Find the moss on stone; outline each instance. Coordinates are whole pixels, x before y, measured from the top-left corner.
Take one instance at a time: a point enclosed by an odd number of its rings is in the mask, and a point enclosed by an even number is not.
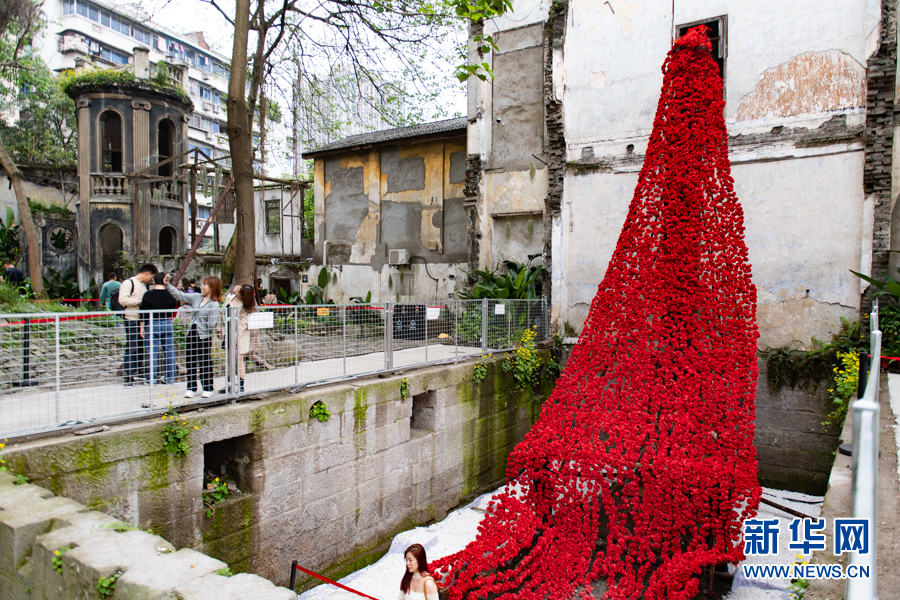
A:
[[[354,433],[358,433],[366,429],[366,417],[368,408],[367,403],[369,392],[368,388],[364,386],[355,389],[354,394]]]

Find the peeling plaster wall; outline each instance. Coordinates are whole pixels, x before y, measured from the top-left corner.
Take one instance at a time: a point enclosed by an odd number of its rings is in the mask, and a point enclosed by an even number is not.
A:
[[[662,82],[660,67],[671,44],[673,26],[727,15],[726,110],[736,191],[744,208],[754,280],[759,289],[760,346],[808,347],[813,337],[825,338],[840,327],[840,316],[856,316],[860,306],[860,283],[850,272],[871,265],[872,208],[863,191],[864,143],[860,133],[865,122],[866,60],[875,49],[870,37],[877,31],[881,4],[865,1],[835,3],[826,10],[811,0],[794,3],[745,3],[725,0],[658,2],[638,6],[627,2],[599,3],[571,0],[562,67],[565,82],[564,111],[569,167],[566,175],[560,223],[554,229],[553,314],[560,326],[567,321],[579,331],[618,238],[643,159]],[[844,121],[834,122],[834,115],[844,115]]]
[[[470,209],[479,216],[473,220],[475,228],[470,234],[476,237],[477,257],[469,257],[480,268],[494,268],[506,260],[525,262],[528,255],[542,253],[543,207],[548,188],[548,158],[545,150],[543,80],[543,23],[528,24],[527,15],[523,21],[502,30],[495,36],[499,51],[489,57],[496,76],[490,89],[477,88],[474,103],[470,108],[470,120],[475,109],[475,124],[470,127],[470,154],[474,140],[484,173],[477,187],[477,196]],[[525,3],[516,3],[514,14],[533,15],[537,9]]]
[[[445,298],[455,291],[456,269],[466,261],[467,229],[463,190],[466,178],[466,151],[464,137],[399,143],[317,158],[315,164],[315,262],[321,265],[324,259],[336,278],[333,286],[326,291],[329,298],[339,301],[371,291],[374,302],[412,300],[426,298]],[[409,266],[393,267],[387,264],[390,249],[405,249],[416,260]],[[424,263],[428,264],[431,276],[425,271]],[[327,259],[323,253],[327,239]],[[308,286],[301,283],[301,293]]]

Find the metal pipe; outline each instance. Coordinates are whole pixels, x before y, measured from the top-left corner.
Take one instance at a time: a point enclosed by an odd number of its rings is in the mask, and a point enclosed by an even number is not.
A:
[[[56,418],[57,422],[61,422],[61,400],[60,396],[61,384],[60,348],[60,319],[58,315],[55,318],[55,343],[56,365],[56,390],[55,394],[56,414]]]
[[[329,241],[325,240],[324,242],[323,240],[323,268],[327,268],[327,253]]]

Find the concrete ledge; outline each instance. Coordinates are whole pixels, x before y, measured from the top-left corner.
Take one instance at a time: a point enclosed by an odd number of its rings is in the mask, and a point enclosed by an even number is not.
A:
[[[221,600],[255,598],[294,600],[295,594],[258,576],[245,574],[229,577],[216,574],[227,564],[190,549],[175,551],[174,546],[162,538],[140,530],[117,531],[111,528],[117,521],[113,518],[31,484],[13,485],[14,477],[0,471],[0,600],[51,599],[72,600],[97,597],[97,585],[100,578],[122,572],[115,585],[115,599],[120,600],[149,600],[159,598],[178,598],[182,600]],[[61,556],[61,574],[54,569],[53,559]],[[67,549],[60,555],[54,553]]]

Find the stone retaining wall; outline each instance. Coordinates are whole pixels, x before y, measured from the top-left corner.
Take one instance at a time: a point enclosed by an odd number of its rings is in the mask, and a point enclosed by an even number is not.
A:
[[[191,431],[188,455],[176,458],[165,453],[161,431],[165,423],[148,420],[81,437],[70,435],[8,446],[3,453],[11,472],[26,474],[34,483],[128,523],[151,527],[179,548],[191,548],[227,562],[234,572],[251,572],[287,585],[291,560],[335,578],[377,560],[395,533],[442,517],[462,501],[504,482],[507,456],[533,424],[552,383],[548,378],[538,396],[514,390],[511,375],[501,371],[501,359],[487,359],[487,377],[478,385],[473,380],[474,362],[431,367],[383,379],[376,378],[312,389],[290,396],[184,412],[182,418]],[[238,490],[208,516],[201,497],[210,470],[234,481]],[[310,418],[310,407],[319,400],[327,406],[331,417],[325,423]],[[408,379],[408,396],[402,397],[402,380]]]
[[[115,583],[113,598],[117,600],[131,600],[155,598],[178,598],[182,600],[244,600],[252,598],[271,600],[295,600],[295,594],[258,576],[246,574],[227,576],[225,563],[190,549],[175,550],[174,546],[159,536],[126,527],[111,516],[90,510],[83,505],[32,484],[14,485],[14,476],[0,471],[0,600],[72,600],[98,597],[98,582],[121,572]]]

